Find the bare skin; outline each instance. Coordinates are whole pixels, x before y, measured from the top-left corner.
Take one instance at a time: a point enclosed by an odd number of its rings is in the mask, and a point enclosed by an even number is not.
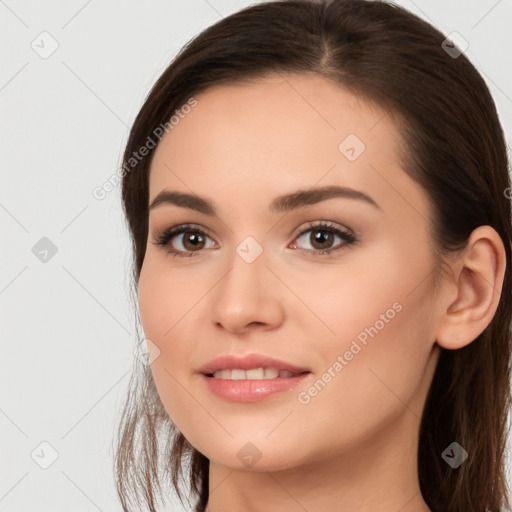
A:
[[[449,261],[451,272],[436,295],[431,279],[437,263],[427,225],[431,212],[427,194],[402,170],[397,151],[399,136],[393,121],[383,110],[321,77],[284,74],[250,84],[215,87],[195,96],[199,104],[161,140],[151,165],[149,203],[163,190],[184,192],[206,198],[215,206],[217,217],[170,203],[150,210],[147,250],[139,281],[139,307],[145,334],[160,353],[151,366],[160,397],[173,422],[195,448],[210,460],[209,512],[322,512],[332,511],[385,512],[429,512],[419,488],[416,453],[421,414],[442,346],[454,350],[470,343],[488,326],[497,308],[505,267],[505,252],[500,238],[489,225],[474,230],[464,251]],[[251,403],[230,402],[211,393],[197,369],[215,356],[226,354],[262,353],[311,370],[301,386]],[[344,186],[367,194],[378,206],[357,198],[335,197],[284,212],[271,212],[268,206],[278,195],[330,185]],[[165,229],[188,222],[196,228],[177,235],[163,247],[152,243]],[[263,251],[250,264],[236,250],[250,236]],[[322,221],[354,235],[355,244],[317,227],[299,236],[299,232]],[[249,468],[243,457],[249,442],[262,456]],[[198,228],[203,232],[203,246],[190,243]],[[172,257],[168,249],[194,254],[189,257]],[[333,369],[339,355],[345,361],[340,372]],[[315,393],[311,388],[320,378],[326,385]],[[321,247],[314,237],[319,231],[325,235]],[[319,255],[320,250],[329,247],[338,249]],[[341,145],[350,133],[356,135]]]

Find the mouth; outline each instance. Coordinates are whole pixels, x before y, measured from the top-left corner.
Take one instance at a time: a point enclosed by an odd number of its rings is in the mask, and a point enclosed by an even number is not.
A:
[[[222,355],[210,361],[197,370],[202,376],[203,383],[212,394],[227,401],[234,402],[253,402],[265,399],[275,395],[290,391],[310,378],[311,371],[307,368],[263,354],[250,353],[252,354],[228,354]]]

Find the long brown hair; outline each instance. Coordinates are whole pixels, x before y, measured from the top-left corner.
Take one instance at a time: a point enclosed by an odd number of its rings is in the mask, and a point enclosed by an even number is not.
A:
[[[149,170],[154,149],[146,157],[135,162],[132,155],[149,142],[174,126],[168,121],[196,94],[214,85],[230,84],[282,73],[313,73],[334,81],[359,96],[377,103],[395,118],[403,141],[401,161],[404,170],[428,193],[434,211],[430,227],[441,265],[449,253],[464,247],[471,232],[480,225],[491,225],[504,241],[507,265],[500,302],[491,324],[471,343],[460,350],[442,350],[422,416],[418,452],[418,475],[424,500],[433,511],[471,512],[498,511],[509,506],[505,461],[510,406],[512,289],[511,282],[511,222],[510,181],[505,140],[494,103],[485,82],[463,53],[457,56],[445,42],[446,37],[434,27],[400,7],[385,2],[362,0],[283,0],[252,5],[225,18],[203,31],[182,49],[154,85],[135,120],[124,153],[122,171],[122,196],[124,210],[132,238],[134,255],[133,284],[136,292],[148,235]],[[181,500],[179,483],[186,467],[197,511],[204,511],[208,498],[209,459],[193,448],[171,422],[159,398],[149,366],[136,363],[119,426],[115,462],[118,494],[125,512],[132,501],[155,512],[157,497],[165,501],[161,487],[171,483]],[[453,469],[441,458],[442,451],[456,440],[470,455],[459,468]]]

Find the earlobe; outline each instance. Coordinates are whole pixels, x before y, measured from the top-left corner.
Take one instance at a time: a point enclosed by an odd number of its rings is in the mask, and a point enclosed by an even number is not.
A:
[[[456,298],[446,302],[441,299],[439,304],[444,308],[440,312],[440,321],[436,341],[441,347],[452,350],[462,348],[476,339],[492,321],[499,303],[506,265],[506,255],[503,243],[497,232],[491,226],[480,226],[471,233],[466,247],[452,267],[456,288]]]

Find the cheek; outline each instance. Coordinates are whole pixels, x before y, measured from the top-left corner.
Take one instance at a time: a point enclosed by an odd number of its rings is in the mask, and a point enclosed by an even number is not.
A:
[[[176,331],[187,324],[187,315],[195,303],[197,303],[207,290],[207,283],[202,286],[200,281],[195,281],[192,285],[189,273],[169,270],[169,266],[156,257],[147,257],[141,270],[138,287],[138,303],[141,320],[146,337],[154,341],[163,353]]]
[[[421,238],[416,241],[417,252],[413,252],[402,243],[383,242],[372,246],[372,251],[361,251],[334,272],[330,269],[324,273],[316,273],[313,279],[301,279],[300,287],[294,289],[299,296],[307,297],[307,304],[318,318],[310,321],[310,331],[314,321],[318,323],[318,332],[323,335],[315,349],[322,352],[323,364],[336,362],[337,356],[347,353],[352,369],[348,374],[358,370],[367,376],[369,364],[383,364],[387,362],[408,372],[412,366],[412,374],[416,371],[414,366],[420,357],[426,357],[431,347],[432,330],[428,327],[432,313],[430,281],[428,277],[433,265],[425,240]]]
[[[384,241],[374,244],[371,251],[360,251],[352,255],[348,253],[342,265],[321,267],[313,273],[308,269],[284,270],[285,281],[290,283],[295,295],[303,300],[309,312],[300,304],[301,312],[292,318],[301,324],[301,330],[307,334],[307,339],[311,341],[311,334],[316,331],[314,351],[337,353],[350,349],[351,341],[358,338],[364,346],[365,341],[389,337],[390,341],[399,339],[404,329],[410,329],[404,317],[408,317],[412,323],[423,322],[421,318],[414,320],[411,316],[429,314],[430,292],[427,278],[432,267],[427,249],[423,249],[414,255],[402,245]],[[419,247],[424,247],[424,240],[418,240]]]
[[[361,435],[376,432],[385,424],[410,409],[417,416],[421,416],[421,405],[416,403],[416,395],[430,379],[427,374],[434,337],[432,324],[431,289],[427,277],[430,268],[428,259],[407,259],[397,254],[388,253],[392,266],[383,251],[381,259],[366,267],[367,271],[355,272],[329,285],[331,292],[314,302],[318,315],[327,322],[335,334],[326,335],[316,349],[322,353],[322,363],[316,383],[302,397],[304,417],[315,418],[331,423],[336,422],[339,426],[338,434],[345,439],[354,441]]]
[[[145,336],[158,348],[158,355],[151,364],[151,370],[159,396],[166,411],[178,429],[188,431],[186,425],[189,421],[191,397],[187,389],[192,371],[190,360],[191,344],[197,336],[197,324],[193,319],[201,299],[212,285],[199,277],[192,283],[188,272],[169,270],[168,266],[159,262],[157,258],[147,258],[141,270],[138,287],[139,312]]]

